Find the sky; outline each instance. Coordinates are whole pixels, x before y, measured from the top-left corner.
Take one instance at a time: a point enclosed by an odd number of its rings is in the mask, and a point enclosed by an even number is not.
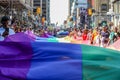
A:
[[[51,22],[54,23],[58,22],[58,26],[59,25],[63,24],[64,20],[67,19],[68,13],[68,0],[50,0],[50,14]]]

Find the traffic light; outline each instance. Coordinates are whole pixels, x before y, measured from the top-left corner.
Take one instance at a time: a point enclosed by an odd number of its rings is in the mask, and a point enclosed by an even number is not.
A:
[[[32,15],[31,14],[30,9],[28,12],[28,16]]]
[[[92,14],[92,9],[90,7],[88,10],[88,15],[91,16]]]
[[[37,14],[40,14],[41,12],[41,8],[39,6],[36,10]]]

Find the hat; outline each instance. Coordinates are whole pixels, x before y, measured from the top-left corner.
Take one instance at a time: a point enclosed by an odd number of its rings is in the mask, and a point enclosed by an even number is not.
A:
[[[1,20],[1,24],[2,23],[6,21],[10,20],[9,17],[5,16],[3,16]]]

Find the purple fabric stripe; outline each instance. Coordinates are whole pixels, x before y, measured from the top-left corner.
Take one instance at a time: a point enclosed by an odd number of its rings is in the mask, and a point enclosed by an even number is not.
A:
[[[26,79],[26,76],[29,70],[31,63],[30,65],[31,61],[32,55],[32,50],[31,43],[29,42],[21,43],[23,42],[19,43],[21,42],[18,43],[16,42],[0,42],[0,80],[22,80]]]
[[[15,42],[28,42],[35,41],[35,38],[28,35],[24,33],[16,33],[16,34],[9,36],[3,41],[8,42],[12,42],[10,41]]]
[[[24,33],[26,34],[33,38],[36,38],[36,35],[33,34],[32,31],[28,30]]]

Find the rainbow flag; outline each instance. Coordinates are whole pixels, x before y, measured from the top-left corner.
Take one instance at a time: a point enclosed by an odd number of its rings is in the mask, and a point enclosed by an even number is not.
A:
[[[118,39],[118,40],[109,46],[108,47],[108,48],[116,50],[119,50],[120,52],[120,44],[119,46],[120,42],[120,39]]]
[[[28,42],[20,41],[12,41],[0,42],[0,80],[120,80],[120,52],[108,49],[90,46],[86,45],[72,44],[65,43],[51,42],[37,42],[33,40],[29,39],[29,41]]]

